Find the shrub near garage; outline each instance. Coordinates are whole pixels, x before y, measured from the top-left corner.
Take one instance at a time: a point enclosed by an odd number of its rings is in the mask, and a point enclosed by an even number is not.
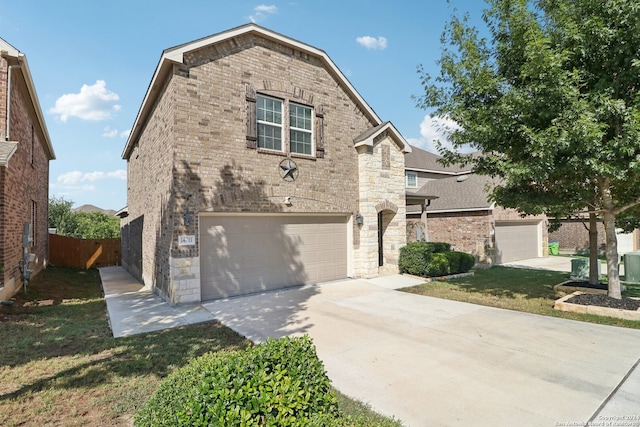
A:
[[[310,426],[333,425],[338,416],[337,400],[321,361],[317,357],[314,346],[310,338],[306,336],[299,338],[285,338],[268,342],[242,351],[208,354],[194,360],[168,377],[134,419],[136,426]]]
[[[475,263],[475,259],[472,254],[450,250],[451,246],[449,243],[437,242],[412,242],[400,249],[399,269],[401,273],[406,273],[424,277],[434,277],[452,274],[464,273],[470,270]]]

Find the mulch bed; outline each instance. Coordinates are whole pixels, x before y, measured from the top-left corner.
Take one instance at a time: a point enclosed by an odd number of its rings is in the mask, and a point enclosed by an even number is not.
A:
[[[576,295],[565,301],[568,303],[591,306],[596,306],[620,309],[636,311],[636,310],[640,309],[640,301],[632,298],[624,297],[620,299],[613,298],[606,295],[585,293],[584,294]]]
[[[572,287],[577,287],[590,289],[607,290],[608,290],[608,285],[605,283],[591,284],[587,281],[581,281],[577,280],[577,281],[573,280],[575,281],[567,282],[562,284],[563,286]]]

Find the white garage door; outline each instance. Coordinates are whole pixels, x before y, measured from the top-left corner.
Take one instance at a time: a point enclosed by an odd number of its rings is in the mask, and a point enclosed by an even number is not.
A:
[[[200,263],[202,300],[208,300],[331,280],[347,278],[347,217],[327,216],[261,216],[235,215],[231,216],[201,216],[200,221]]]
[[[496,262],[499,264],[526,259],[535,258],[540,256],[541,241],[540,222],[533,223],[511,222],[496,222],[495,232],[496,252]]]

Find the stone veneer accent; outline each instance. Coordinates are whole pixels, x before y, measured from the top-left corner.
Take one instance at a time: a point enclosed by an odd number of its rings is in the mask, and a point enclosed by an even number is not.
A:
[[[173,304],[196,301],[200,299],[199,242],[199,213],[225,212],[341,214],[353,217],[360,211],[366,219],[361,228],[353,220],[350,238],[353,265],[349,274],[365,277],[377,276],[377,204],[384,199],[398,207],[394,216],[386,212],[385,261],[392,271],[397,271],[398,249],[405,241],[404,196],[404,156],[390,139],[379,140],[371,153],[357,152],[352,139],[376,125],[319,59],[255,34],[245,34],[233,39],[185,54],[185,64],[174,65],[173,72],[158,90],[160,94],[135,146],[128,157],[128,216],[123,222],[123,264],[135,275]],[[247,98],[247,86],[258,93],[313,107],[316,114],[315,126],[322,126],[323,156],[290,155],[300,168],[296,182],[283,181],[277,167],[287,154],[253,148],[247,142],[249,102]],[[178,246],[180,235],[195,235],[196,246]],[[381,171],[381,146],[387,147],[385,169]],[[182,219],[188,212],[194,220],[188,226]],[[291,197],[291,206],[284,204],[285,197]],[[285,124],[284,134],[289,135]]]
[[[404,192],[405,185],[404,170],[404,154],[390,136],[384,134],[379,140],[374,142],[373,147],[359,147],[359,163],[360,211],[364,219],[360,234],[360,245],[355,254],[355,276],[360,277],[374,277],[380,274],[390,274],[398,272],[399,249],[406,244],[406,210]],[[383,251],[384,257],[383,266],[378,267],[378,212],[382,212],[383,231]]]

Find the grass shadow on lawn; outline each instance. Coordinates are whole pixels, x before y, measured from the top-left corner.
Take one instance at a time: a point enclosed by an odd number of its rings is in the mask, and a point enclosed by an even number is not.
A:
[[[245,349],[249,342],[217,322],[211,322],[116,339],[108,326],[105,303],[102,295],[99,274],[96,270],[79,270],[56,267],[44,270],[29,284],[27,295],[21,292],[15,296],[13,306],[0,306],[0,341],[4,344],[0,355],[0,425],[7,426],[29,425],[78,425],[107,426],[130,425],[129,417],[148,399],[163,378],[190,359],[212,351]]]
[[[131,426],[131,417],[148,399],[166,376],[192,359],[208,352],[241,350],[252,344],[219,322],[209,322],[114,339],[108,325],[105,301],[102,296],[98,270],[81,270],[56,267],[43,270],[29,285],[27,295],[21,292],[14,297],[14,306],[0,306],[0,342],[4,343],[0,356],[0,425],[4,427],[31,425],[74,426]],[[348,404],[349,412],[365,419],[361,425],[397,426],[393,421],[380,416],[361,403],[342,397]]]

